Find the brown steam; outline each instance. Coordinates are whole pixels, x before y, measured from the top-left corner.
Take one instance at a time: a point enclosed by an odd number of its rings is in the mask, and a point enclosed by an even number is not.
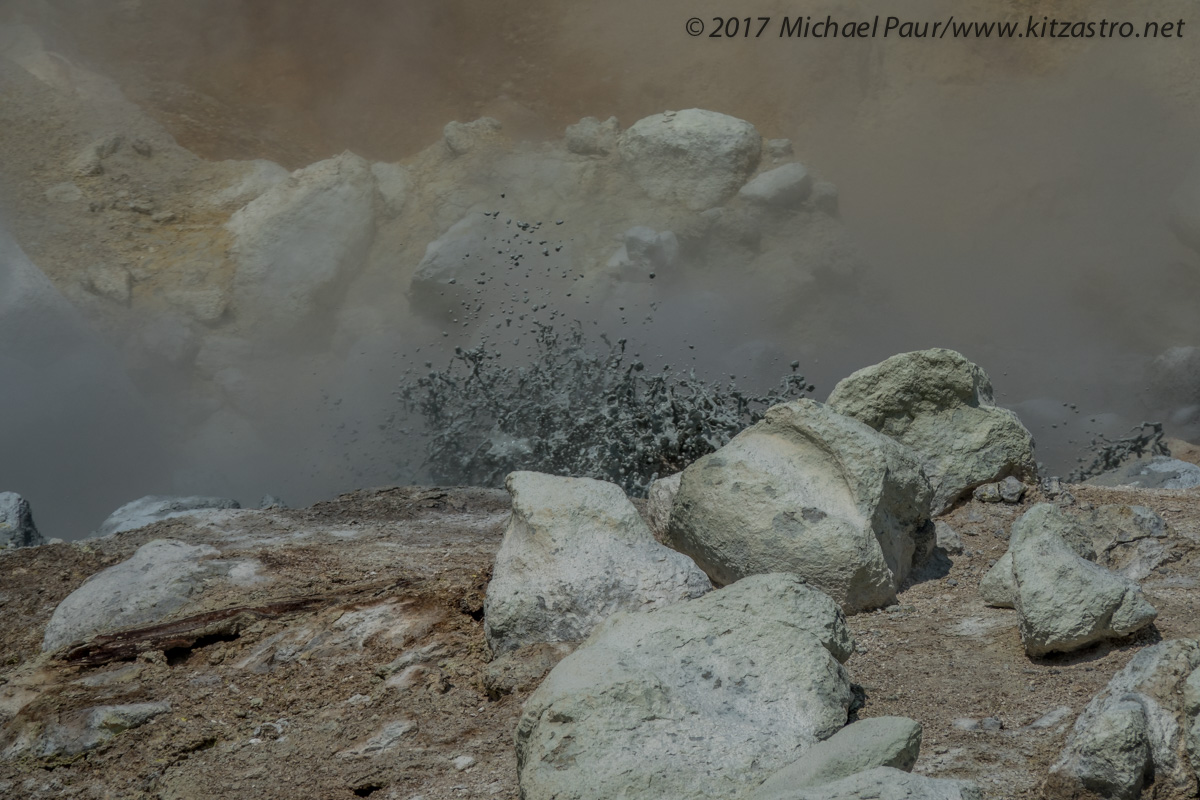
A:
[[[1115,429],[1161,410],[1143,390],[1145,362],[1168,346],[1200,343],[1195,301],[1200,291],[1200,260],[1176,242],[1165,225],[1167,199],[1194,158],[1200,107],[1193,79],[1200,57],[1200,22],[1187,2],[910,2],[902,12],[911,19],[1023,20],[1030,14],[1067,19],[1189,20],[1196,28],[1173,40],[786,40],[775,35],[783,15],[861,19],[898,12],[890,3],[714,2],[710,0],[602,3],[444,0],[196,0],[186,3],[88,3],[48,0],[12,4],[13,15],[36,23],[53,47],[87,59],[166,125],[182,145],[208,158],[271,158],[293,168],[347,149],[375,159],[402,160],[437,140],[445,122],[492,115],[517,137],[555,137],[579,117],[616,115],[624,126],[662,109],[708,108],[752,121],[766,137],[791,137],[798,157],[840,188],[843,220],[862,243],[882,300],[858,335],[802,365],[822,395],[847,372],[899,351],[934,346],[958,348],[989,370],[1003,404],[1026,403],[1044,461],[1064,473],[1087,438],[1083,418],[1102,411]],[[774,19],[763,38],[725,40],[686,35],[685,20],[730,14]],[[1057,411],[1066,402],[1079,404],[1080,416]]]

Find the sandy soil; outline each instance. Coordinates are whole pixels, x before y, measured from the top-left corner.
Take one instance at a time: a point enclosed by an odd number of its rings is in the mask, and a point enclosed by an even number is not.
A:
[[[404,488],[357,492],[306,510],[219,512],[196,522],[173,520],[109,538],[4,553],[0,627],[0,717],[4,748],[95,705],[169,700],[172,711],[75,758],[21,757],[0,762],[0,794],[29,797],[215,798],[354,797],[406,798],[517,797],[513,733],[524,697],[561,654],[535,648],[502,665],[490,664],[481,623],[483,593],[507,515],[507,496],[492,490]],[[1155,626],[1133,638],[1066,655],[1031,661],[1021,650],[1014,611],[985,607],[976,594],[978,580],[1005,548],[1008,526],[1037,496],[1018,506],[966,504],[944,517],[963,537],[966,553],[933,559],[892,608],[849,618],[860,649],[846,664],[868,698],[859,718],[895,714],[913,717],[924,725],[924,744],[916,772],[980,780],[988,798],[1033,797],[1079,711],[1142,646],[1160,639],[1200,636],[1195,542],[1200,540],[1200,494],[1180,492],[1071,487],[1079,504],[1138,503],[1156,510],[1172,523],[1173,558],[1142,584],[1160,614]],[[255,557],[269,583],[210,592],[179,613],[186,617],[238,610],[239,626],[189,643],[142,640],[146,650],[106,663],[88,663],[88,650],[40,656],[41,631],[57,603],[94,571],[123,559],[147,540],[169,538],[215,545],[224,557]],[[396,745],[371,755],[361,749],[396,721],[412,724]],[[963,730],[963,720],[999,720],[997,730]],[[1064,705],[1070,710],[1048,728],[1030,725]],[[454,761],[465,755],[475,761],[460,771]]]

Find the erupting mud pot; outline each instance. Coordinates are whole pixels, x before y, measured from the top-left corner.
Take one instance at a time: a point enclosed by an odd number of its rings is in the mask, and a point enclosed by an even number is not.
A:
[[[181,3],[8,0],[0,4],[0,752],[0,798],[187,799],[853,800],[1170,799],[1200,797],[1200,172],[1200,55],[1188,2],[925,0],[900,14],[881,3],[692,8],[683,3],[205,0]]]

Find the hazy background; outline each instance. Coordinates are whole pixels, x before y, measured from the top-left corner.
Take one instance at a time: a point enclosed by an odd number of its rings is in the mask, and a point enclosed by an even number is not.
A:
[[[791,137],[798,157],[840,189],[842,218],[871,264],[877,307],[863,309],[848,337],[807,356],[802,366],[823,399],[839,377],[900,351],[936,346],[958,349],[988,369],[1002,403],[1015,407],[1038,438],[1040,456],[1054,472],[1066,473],[1090,426],[1117,432],[1165,409],[1145,388],[1148,360],[1170,346],[1200,344],[1200,256],[1178,244],[1165,225],[1170,196],[1198,155],[1200,22],[1193,3],[1011,2],[547,2],[228,0],[88,2],[6,0],[0,15],[34,23],[53,47],[113,78],[186,147],[207,158],[271,158],[292,169],[349,148],[371,159],[399,161],[438,140],[445,122],[494,115],[514,137],[555,138],[582,116],[617,116],[623,126],[666,109],[701,107],[747,119],[766,137]],[[893,14],[917,20],[1041,18],[1188,21],[1183,38],[1166,40],[779,40],[774,36],[783,15],[847,19]],[[238,498],[251,503],[269,489],[298,504],[363,483],[387,482],[394,468],[342,428],[380,414],[382,402],[323,401],[314,382],[304,382],[313,397],[285,415],[312,435],[310,464],[299,479],[292,454],[245,463]],[[35,417],[39,440],[79,469],[59,474],[44,465],[45,453],[21,465],[31,500],[56,479],[77,485],[104,469],[104,447],[91,441],[89,408],[71,405]],[[665,305],[657,317],[668,339],[702,341],[713,363],[724,366],[741,343],[737,319],[715,332],[683,302]],[[389,345],[386,362],[359,362],[321,373],[347,396],[377,395],[406,363]],[[760,39],[690,38],[684,22],[729,14],[774,17]],[[158,491],[138,469],[103,497]],[[36,504],[34,514],[79,522],[102,504],[98,500],[78,515]],[[196,492],[218,491],[217,480],[197,479]],[[746,328],[756,319],[753,304],[743,304]]]

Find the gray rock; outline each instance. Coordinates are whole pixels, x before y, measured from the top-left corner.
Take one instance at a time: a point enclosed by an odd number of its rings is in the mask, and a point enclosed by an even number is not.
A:
[[[1002,497],[1000,491],[1000,482],[991,482],[975,487],[972,493],[973,498],[977,501],[985,503],[998,503],[1002,502]]]
[[[600,624],[578,650],[558,664],[525,704],[516,735],[521,796],[527,800],[640,799],[730,797],[791,762],[811,746],[843,729],[853,697],[848,674],[838,661],[846,659],[854,646],[843,615],[829,597],[808,587],[792,574],[751,577],[698,599],[646,613],[621,613]]]
[[[495,137],[502,127],[498,121],[490,117],[482,117],[471,122],[465,123],[454,121],[446,124],[443,130],[443,140],[450,153],[455,156],[463,155],[476,148],[481,144]]]
[[[936,546],[950,554],[962,554],[964,547],[961,537],[949,524],[938,520],[935,524]]]
[[[1088,530],[1099,563],[1133,580],[1142,580],[1173,554],[1167,522],[1151,509],[1141,506],[1115,505],[1103,505],[1081,514],[1080,523]]]
[[[977,785],[971,782],[947,779],[935,779],[913,774],[887,766],[882,766],[846,777],[831,783],[760,796],[757,792],[748,793],[742,800],[843,800],[982,800],[983,796]]]
[[[792,796],[795,790],[829,783],[868,770],[883,766],[909,772],[918,758],[922,735],[920,723],[904,717],[879,717],[863,720],[849,725],[828,739],[816,744],[797,761],[774,774],[752,793],[753,800],[780,800]]]
[[[739,197],[754,204],[772,208],[787,209],[795,208],[801,205],[809,198],[812,188],[812,179],[807,169],[800,163],[791,163],[759,174],[739,190]]]
[[[226,226],[233,237],[231,252],[237,266],[234,284],[238,314],[259,327],[265,333],[284,336],[308,324],[316,313],[324,311],[364,263],[374,236],[375,179],[366,160],[348,152],[297,171],[287,181],[277,184],[235,213]]]
[[[565,478],[530,472],[513,472],[505,483],[512,496],[512,514],[498,553],[485,600],[484,631],[491,650],[499,654],[536,642],[566,642],[583,640],[597,623],[618,611],[652,609],[704,594],[712,588],[705,574],[687,557],[659,544],[623,491],[614,484],[583,478]]]
[[[682,473],[676,473],[666,478],[661,478],[652,482],[648,491],[647,512],[649,527],[657,539],[662,540],[666,538],[671,515],[682,477]]]
[[[1126,463],[1121,466],[1085,481],[1087,485],[1102,486],[1130,486],[1138,488],[1188,489],[1200,486],[1200,466],[1164,456],[1155,456],[1147,459],[1137,459]]]
[[[941,348],[901,354],[860,370],[838,383],[828,399],[830,407],[900,441],[923,455],[925,471],[934,493],[933,514],[940,514],[976,486],[1011,475],[1031,479],[1036,475],[1032,436],[1011,411],[995,406],[991,382],[986,373],[959,353]]]
[[[989,605],[1002,608],[1015,608],[1015,584],[1012,568],[1012,553],[1010,549],[1004,553],[981,579],[979,586],[979,596]]]
[[[287,508],[287,505],[279,497],[269,494],[264,494],[260,500],[259,505],[259,509],[278,509]]]
[[[1120,800],[1135,800],[1148,780],[1153,780],[1155,798],[1195,797],[1198,789],[1189,732],[1194,717],[1188,689],[1196,684],[1196,671],[1200,664],[1200,646],[1195,641],[1184,639],[1163,642],[1140,651],[1085,708],[1073,727],[1061,755],[1051,767],[1045,788],[1047,797],[1095,796]]]
[[[219,553],[216,549],[206,545],[193,546],[171,540],[155,540],[140,547],[131,558],[93,575],[59,604],[46,627],[42,647],[43,652],[51,652],[92,635],[125,627],[150,624],[163,620],[184,606],[205,580],[227,573],[229,565],[206,559]]]
[[[998,489],[1001,499],[1004,503],[1011,504],[1016,504],[1020,502],[1026,491],[1025,485],[1018,479],[1010,475],[1000,482]]]
[[[198,496],[159,496],[151,495],[129,502],[110,514],[92,536],[106,536],[147,526],[156,522],[200,511],[242,508],[236,500],[222,498]]]
[[[377,162],[371,165],[371,172],[376,182],[376,188],[383,202],[383,209],[387,217],[395,217],[400,214],[407,202],[410,191],[410,181],[408,171],[405,167],[397,164],[382,162]]]
[[[0,549],[37,546],[45,543],[33,520],[29,503],[18,494],[10,492],[0,492]]]
[[[170,712],[171,706],[169,702],[147,702],[131,704],[94,707],[70,714],[63,720],[50,726],[36,747],[36,755],[43,758],[74,756],[97,747],[125,731],[145,724],[159,715]]]
[[[602,121],[594,117],[586,117],[566,128],[565,141],[567,149],[571,152],[582,155],[607,155],[616,149],[619,130],[618,121],[615,116]]]
[[[634,179],[652,199],[673,202],[698,211],[718,206],[734,195],[756,168],[761,156],[761,137],[750,123],[719,113],[698,109],[689,109],[676,112],[666,112],[639,120],[619,136],[618,149]]]
[[[1070,524],[1064,512],[1050,503],[1036,505],[1013,525],[1011,545],[1016,608],[1020,616],[1020,632],[1026,651],[1031,656],[1041,656],[1053,651],[1070,651],[1105,639],[1126,636],[1152,623],[1157,613],[1146,600],[1135,582],[1111,572],[1079,556],[1056,530]]]
[[[897,588],[908,575],[916,548],[928,519],[929,488],[913,451],[814,400],[799,400],[771,408],[762,421],[738,435],[723,448],[698,460],[684,471],[668,531],[669,544],[692,557],[719,586],[756,573],[793,572],[832,596],[849,614],[893,603]]]

